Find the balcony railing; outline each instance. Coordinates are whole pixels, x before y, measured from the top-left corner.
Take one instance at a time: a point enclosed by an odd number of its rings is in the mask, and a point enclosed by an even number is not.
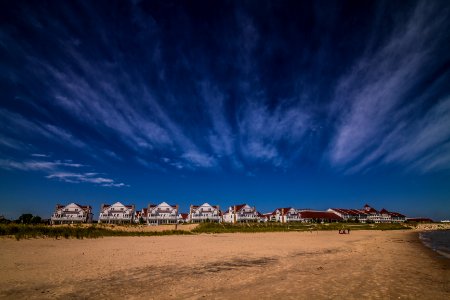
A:
[[[148,219],[151,220],[175,220],[179,217],[175,216],[150,216],[152,215],[148,216]]]
[[[131,216],[127,217],[119,216],[101,216],[100,215],[99,220],[130,220],[131,218]]]
[[[86,219],[86,217],[51,217],[51,220],[54,221],[82,221]]]

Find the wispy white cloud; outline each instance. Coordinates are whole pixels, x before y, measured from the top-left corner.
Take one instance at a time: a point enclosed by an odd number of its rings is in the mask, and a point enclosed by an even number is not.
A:
[[[276,166],[280,166],[285,164],[289,158],[295,151],[286,153],[279,150],[282,145],[297,146],[302,145],[302,139],[310,124],[310,117],[298,107],[294,106],[279,106],[272,111],[262,104],[250,103],[244,109],[239,124],[239,130],[241,141],[241,152],[248,158],[271,162]]]
[[[411,95],[411,91],[422,82],[433,66],[440,63],[435,54],[444,36],[436,33],[445,25],[445,14],[436,13],[437,6],[432,3],[419,2],[406,22],[397,24],[390,37],[375,52],[367,51],[356,63],[350,73],[341,78],[336,88],[336,97],[330,112],[333,116],[339,115],[336,133],[331,143],[328,155],[332,165],[345,169],[350,173],[359,172],[375,163],[407,163],[420,157],[424,153],[436,147],[450,137],[448,118],[449,114],[448,101],[442,101],[435,105],[422,119],[420,117],[410,118],[411,114],[423,109],[423,98]],[[411,97],[416,97],[413,102],[409,101]]]
[[[34,153],[30,155],[33,157],[46,158],[50,157],[49,155],[45,154],[38,153]]]
[[[27,161],[19,162],[13,160],[1,159],[0,162],[0,167],[6,169],[14,169],[26,171],[52,171],[57,169],[61,167],[66,167],[77,168],[84,167],[84,165],[80,164],[63,162],[59,161],[39,161],[31,160]]]
[[[88,166],[81,164],[72,162],[71,160],[62,161],[58,160],[54,161],[39,161],[33,160],[23,161],[19,161],[4,159],[0,159],[0,168],[8,170],[33,171],[43,172],[49,175],[44,176],[49,179],[55,179],[70,183],[90,183],[107,187],[115,187],[130,186],[123,183],[118,183],[113,179],[100,176],[98,173],[92,172],[77,173],[70,171],[74,169],[86,168]]]
[[[105,187],[121,187],[130,186],[123,183],[117,183],[112,179],[103,177],[99,177],[97,173],[83,173],[61,172],[57,172],[46,176],[46,178],[59,180],[60,181],[72,183],[91,183],[99,185]]]
[[[189,152],[183,154],[182,157],[188,162],[190,166],[206,168],[214,167],[217,163],[215,159],[212,156],[206,155],[203,153],[193,151],[189,151]]]
[[[29,120],[20,114],[16,113],[0,108],[0,119],[5,126],[4,130],[21,137],[22,139],[27,138],[35,138],[37,136],[46,138],[53,142],[80,148],[88,149],[90,148],[87,144],[76,137],[71,133],[65,129],[57,127],[57,126],[39,121]]]

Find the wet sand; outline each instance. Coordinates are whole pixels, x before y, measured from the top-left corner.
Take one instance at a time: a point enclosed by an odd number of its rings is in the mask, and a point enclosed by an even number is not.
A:
[[[362,299],[450,299],[450,269],[448,260],[440,257],[420,244],[416,231],[354,231],[349,235],[340,235],[334,232],[245,233],[233,234],[207,234],[187,236],[116,237],[96,239],[74,240],[33,239],[17,241],[4,238],[0,240],[0,298],[19,299],[52,299],[56,298],[71,299],[95,298],[194,299],[204,298],[225,299],[271,299],[275,298],[292,299],[328,299],[333,298]]]

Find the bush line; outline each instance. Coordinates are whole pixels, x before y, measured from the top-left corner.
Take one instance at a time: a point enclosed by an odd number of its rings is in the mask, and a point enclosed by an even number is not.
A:
[[[401,224],[365,224],[337,223],[319,224],[297,223],[282,224],[280,223],[245,223],[241,224],[215,223],[201,223],[191,231],[181,230],[170,230],[150,232],[113,230],[94,225],[88,227],[74,226],[55,227],[46,225],[0,224],[0,236],[13,236],[17,239],[45,237],[54,238],[75,238],[79,239],[88,238],[96,238],[114,236],[154,236],[177,235],[185,235],[207,233],[231,233],[246,232],[250,233],[263,232],[313,231],[320,230],[338,230],[342,229],[359,230],[398,230],[409,229],[411,228]]]

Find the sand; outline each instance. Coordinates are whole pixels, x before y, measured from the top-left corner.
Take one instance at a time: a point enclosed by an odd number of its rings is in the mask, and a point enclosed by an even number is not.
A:
[[[403,299],[450,299],[450,269],[448,260],[423,247],[417,237],[417,232],[405,231],[355,231],[348,235],[340,235],[334,232],[245,233],[180,236],[124,237],[77,240],[34,239],[17,241],[4,238],[0,240],[0,298],[21,299],[87,298],[168,299],[197,299],[202,298],[225,299],[331,299],[374,299],[378,298]]]

